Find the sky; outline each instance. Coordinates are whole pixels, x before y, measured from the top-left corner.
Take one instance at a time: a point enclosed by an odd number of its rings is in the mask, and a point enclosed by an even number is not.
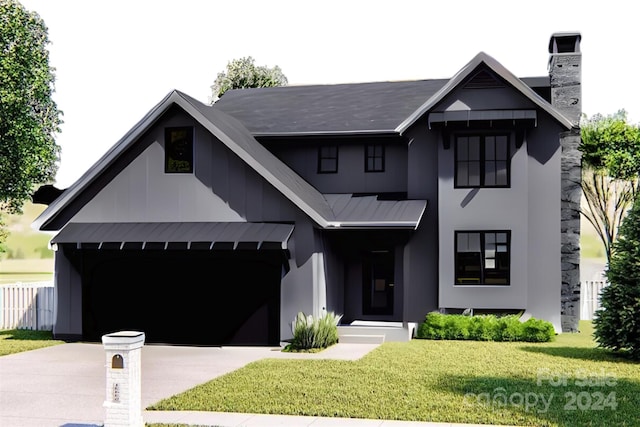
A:
[[[65,121],[55,139],[61,147],[61,159],[55,185],[61,189],[70,186],[174,88],[209,104],[213,81],[231,60],[251,56],[257,65],[279,66],[291,85],[413,80],[451,77],[480,52],[490,55],[518,77],[547,76],[548,46],[551,35],[558,32],[581,32],[583,113],[590,117],[597,113],[608,115],[625,108],[630,123],[640,123],[640,94],[638,84],[640,29],[637,4],[626,0],[593,1],[537,0],[526,2],[507,0],[451,0],[438,2],[425,0],[309,0],[305,1],[255,0],[221,1],[213,0],[19,0],[27,10],[38,13],[48,27],[50,64],[55,70],[55,90],[53,97]]]

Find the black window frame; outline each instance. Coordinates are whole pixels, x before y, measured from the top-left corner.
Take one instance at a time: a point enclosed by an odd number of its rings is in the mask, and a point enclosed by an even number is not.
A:
[[[511,282],[511,261],[512,257],[511,240],[511,230],[460,230],[454,232],[454,282],[456,286],[510,286]],[[479,240],[480,252],[459,252],[458,243],[460,234],[479,234]],[[476,254],[469,257],[479,261],[478,270],[473,269],[474,265],[470,262],[466,267],[460,264],[463,257],[459,254]],[[495,246],[493,256],[487,256],[490,249],[491,239],[487,242],[487,235],[493,235],[493,243]],[[504,234],[506,242],[498,241],[498,234]],[[497,249],[498,244],[506,246],[506,250],[504,252]],[[494,267],[487,268],[488,261],[493,261]],[[504,253],[505,255],[498,257],[498,253]]]
[[[366,173],[376,173],[385,172],[385,145],[380,143],[374,143],[365,145],[364,166]],[[370,165],[370,159],[372,163]]]
[[[453,136],[454,140],[454,188],[510,188],[511,184],[511,146],[512,136],[510,132],[475,132],[471,133],[457,133]],[[478,168],[479,180],[478,184],[470,184],[468,177],[466,183],[461,183],[459,178],[459,169],[462,163],[469,165],[476,163]],[[469,138],[479,138],[479,148],[478,159],[469,159],[469,152],[467,144],[467,150],[466,159],[461,158],[462,146],[461,138],[471,139]],[[497,150],[498,144],[494,142],[493,158],[487,158],[487,139],[491,138],[506,137],[506,152],[502,153],[505,157],[498,159]],[[488,174],[493,162],[494,178],[497,182],[497,162],[504,162],[506,169],[506,183],[495,184],[487,183]]]
[[[192,174],[194,169],[194,130],[193,126],[183,126],[179,127],[171,127],[165,128],[165,146],[164,144],[165,156],[164,162],[165,166],[164,171],[168,174]],[[177,147],[177,144],[182,144],[182,147]]]
[[[339,148],[337,144],[326,144],[318,147],[317,174],[329,174],[338,172],[339,154]],[[325,150],[334,150],[334,153],[326,153]]]

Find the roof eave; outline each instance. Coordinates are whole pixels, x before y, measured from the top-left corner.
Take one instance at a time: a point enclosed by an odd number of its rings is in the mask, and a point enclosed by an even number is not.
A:
[[[332,221],[324,228],[329,229],[382,229],[380,228],[389,229],[399,229],[416,230],[419,224],[419,221],[346,221],[342,222],[336,221]]]
[[[252,132],[252,135],[257,138],[288,137],[313,137],[320,136],[325,137],[338,136],[368,136],[372,135],[379,136],[397,136],[398,132],[394,129],[380,129],[378,130],[359,130],[337,131],[323,131],[301,132]]]

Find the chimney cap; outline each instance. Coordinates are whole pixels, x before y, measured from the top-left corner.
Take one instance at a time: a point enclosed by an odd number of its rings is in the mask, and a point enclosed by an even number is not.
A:
[[[577,48],[576,51],[580,51],[578,47],[581,40],[581,33],[576,31],[568,31],[566,32],[556,32],[551,35],[549,43],[549,53],[557,53],[557,46],[555,42],[560,39],[564,41],[573,40],[574,44]]]

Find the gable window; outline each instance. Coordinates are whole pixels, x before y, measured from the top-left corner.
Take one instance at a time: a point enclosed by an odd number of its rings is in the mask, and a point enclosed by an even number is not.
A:
[[[165,173],[193,173],[193,127],[175,127],[165,129]]]
[[[455,188],[481,187],[510,187],[509,152],[509,134],[484,134],[482,135],[457,135],[455,141]]]
[[[384,145],[380,144],[369,144],[365,146],[365,172],[384,172],[385,168],[385,152]]]
[[[455,285],[509,285],[510,281],[510,231],[455,231]]]
[[[338,173],[338,145],[326,145],[318,147],[318,173]]]

